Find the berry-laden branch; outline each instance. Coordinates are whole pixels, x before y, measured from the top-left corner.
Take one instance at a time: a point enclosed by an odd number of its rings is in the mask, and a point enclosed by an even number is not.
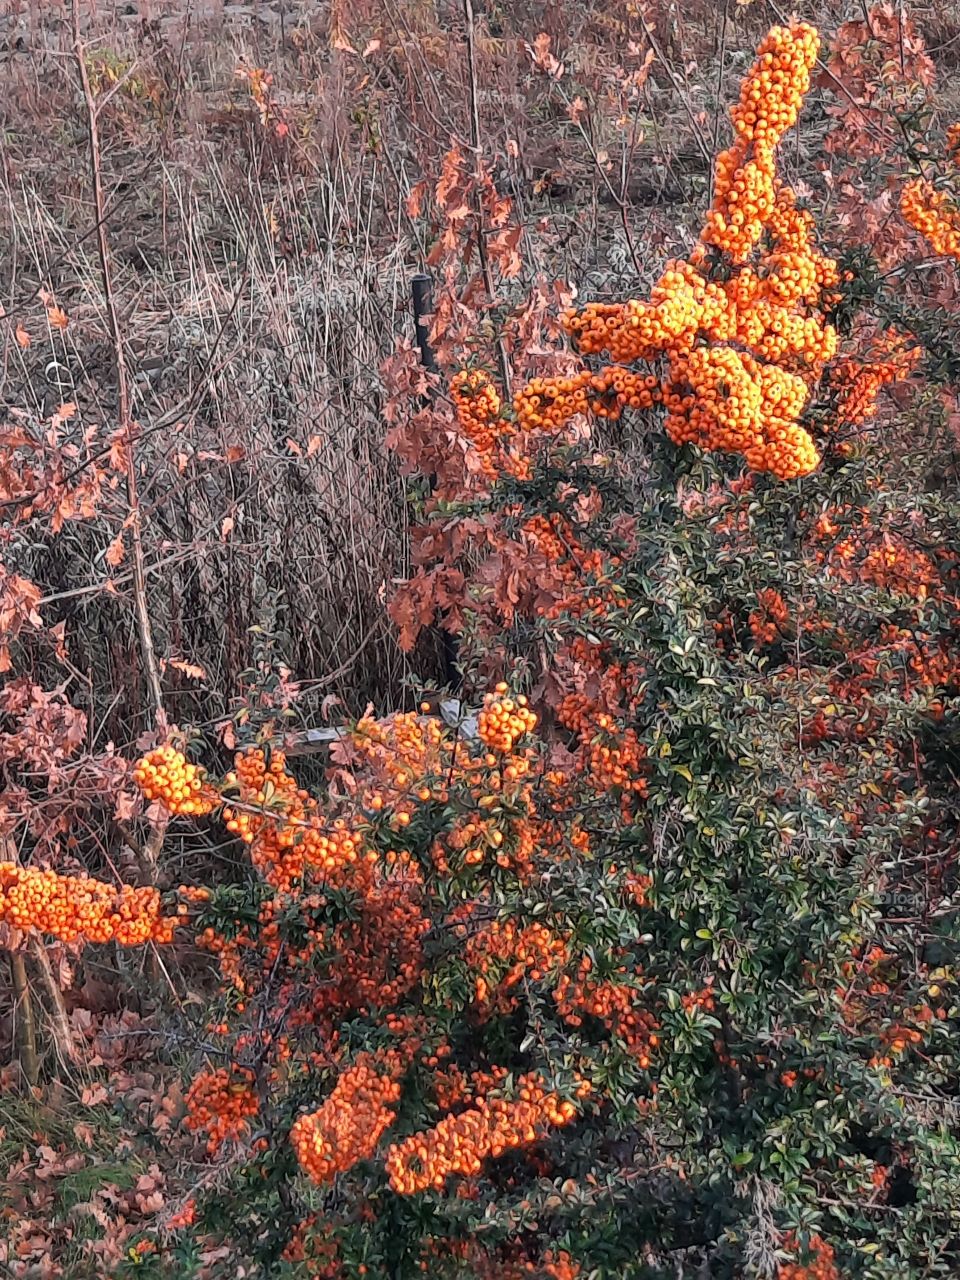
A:
[[[476,370],[457,376],[452,389],[462,429],[481,455],[485,472],[527,477],[529,468],[518,432],[558,434],[580,413],[615,419],[627,408],[644,410],[659,404],[666,408],[665,428],[672,441],[745,456],[749,468],[789,481],[812,472],[821,458],[801,419],[813,388],[838,350],[837,332],[824,316],[839,280],[838,265],[815,246],[813,216],[797,208],[794,192],[776,176],[776,150],[785,132],[795,124],[816,60],[820,40],[812,27],[799,23],[773,29],[760,45],[757,60],[742,84],[739,101],[731,113],[736,141],[717,157],[713,199],[698,244],[686,260],[669,262],[647,300],[588,305],[581,311],[566,311],[562,321],[582,355],[608,355],[615,363],[596,372],[586,370],[568,377],[534,379],[513,396],[513,421],[501,417],[498,394]],[[646,372],[623,367],[638,361],[650,367]]]
[[[936,254],[960,260],[960,213],[955,190],[938,188],[930,178],[922,175],[906,182],[900,196],[900,209],[905,221],[929,243]],[[960,158],[960,124],[954,124],[947,130],[946,147],[946,159],[951,169],[956,171]]]
[[[165,914],[160,891],[151,887],[114,886],[87,876],[73,876],[0,862],[0,921],[23,931],[34,930],[68,943],[85,942],[97,944],[115,942],[123,946],[141,946],[148,942],[171,943],[176,927],[188,916],[188,908],[183,903],[174,915]]]
[[[577,1116],[577,1107],[573,1101],[563,1101],[546,1091],[534,1074],[520,1078],[515,1099],[479,1099],[476,1105],[457,1115],[447,1117],[431,1130],[413,1135],[390,1148],[385,1162],[391,1187],[400,1194],[414,1194],[430,1187],[441,1188],[451,1173],[470,1175],[479,1173],[485,1159],[511,1149],[534,1143],[546,1129],[568,1125]],[[589,1094],[591,1086],[584,1081],[578,1091],[581,1097]]]
[[[255,929],[239,929],[230,940],[209,925],[201,931],[199,943],[219,957],[224,980],[247,1002],[281,966],[280,991],[272,996],[274,1026],[287,1009],[292,1023],[333,1037],[343,1017],[380,1008],[396,1045],[345,1064],[321,1109],[298,1119],[289,1133],[301,1166],[318,1182],[373,1156],[384,1131],[394,1123],[404,1072],[435,1038],[416,1016],[389,1013],[423,981],[428,969],[423,939],[431,924],[428,884],[411,848],[423,838],[424,826],[434,833],[426,853],[433,872],[476,888],[485,867],[528,879],[535,849],[557,839],[556,825],[538,820],[532,782],[538,750],[530,739],[538,721],[524,698],[501,684],[486,698],[478,716],[475,747],[429,715],[408,713],[378,721],[362,717],[344,747],[357,782],[344,813],[325,812],[287,771],[283,753],[252,749],[237,753],[233,769],[217,784],[170,745],[150,752],[138,762],[134,775],[147,800],[161,802],[174,816],[199,817],[216,813],[249,848],[251,861],[272,893],[263,899]],[[578,1109],[532,1075],[519,1080],[513,1095],[488,1102],[478,1095],[474,1111],[396,1148],[394,1190],[419,1190],[421,1178],[410,1165],[423,1143],[438,1145],[429,1183],[503,1150],[536,1142],[548,1127],[570,1123]],[[207,1132],[209,1153],[244,1134],[259,1105],[250,1068],[238,1060],[236,1066],[198,1075],[187,1097],[189,1127]],[[563,943],[542,926],[529,926],[511,946],[512,928],[476,932],[467,951],[470,960],[489,974],[486,954],[515,959],[522,971],[539,962],[538,977],[566,954]],[[271,1046],[273,1031],[264,1032],[271,1058],[294,1063],[298,1055],[291,1037]],[[353,909],[325,924],[330,894],[348,894]],[[468,903],[450,912],[450,927],[463,928],[473,911]],[[473,993],[479,1012],[490,982],[478,980]],[[200,906],[210,900],[205,891],[180,891]],[[440,1039],[429,1056],[436,1063],[449,1051]],[[289,932],[291,914],[297,917],[296,946]],[[581,1080],[575,1096],[585,1097],[591,1086]],[[252,1053],[260,1049],[248,1035],[242,1043]]]

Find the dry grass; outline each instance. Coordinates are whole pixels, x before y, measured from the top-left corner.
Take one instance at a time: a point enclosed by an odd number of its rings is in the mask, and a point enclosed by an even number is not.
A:
[[[402,202],[415,181],[435,174],[450,137],[466,135],[461,6],[401,0],[350,5],[106,2],[83,7],[89,66],[101,93],[110,237],[136,399],[150,611],[162,657],[202,666],[208,679],[200,684],[168,667],[165,688],[174,718],[204,723],[222,715],[270,636],[273,656],[320,695],[335,694],[351,709],[402,702],[409,670],[385,621],[383,601],[407,559],[405,487],[383,448],[383,395],[377,368],[400,332],[410,333],[409,277],[421,267],[430,229],[411,225]],[[648,39],[636,13],[599,4],[530,3],[486,5],[478,38],[481,114],[491,156],[505,157],[512,138],[518,158],[497,173],[530,232],[519,295],[536,273],[575,282],[583,294],[622,294],[635,276],[628,230],[650,275],[696,217],[708,189],[702,143],[712,152],[740,59],[775,14],[769,6],[662,5],[649,13],[659,58],[634,118],[643,138],[625,161],[621,75],[641,65]],[[0,328],[0,396],[5,404],[44,419],[67,399],[79,405],[66,439],[108,438],[116,412],[113,364],[93,239],[85,134],[69,49],[68,10],[60,0],[7,1],[1,17],[0,298],[10,317]],[[103,495],[97,518],[53,540],[32,526],[3,554],[44,587],[48,620],[66,622],[74,664],[102,734],[124,744],[143,726],[137,649],[124,564],[111,571],[104,558],[126,515],[119,491]],[[591,104],[587,128],[574,127],[558,95],[530,74],[522,42],[544,29],[572,72],[566,88]],[[286,139],[260,118],[241,67],[269,69],[276,115],[290,124]],[[946,59],[957,38],[953,12],[931,9],[923,19]],[[51,328],[34,294],[43,285],[71,317],[65,333]],[[20,321],[33,339],[26,350],[14,338]],[[431,655],[417,655],[420,671],[431,673]],[[801,4],[802,16],[819,17],[817,5]]]
[[[258,64],[264,51],[250,46],[251,31],[226,45],[210,40],[181,53],[178,78],[171,75],[170,48],[150,59],[111,41],[108,24],[103,36],[90,35],[90,59],[126,74],[103,116],[109,149],[103,161],[115,213],[109,221],[138,420],[150,606],[161,655],[205,668],[204,696],[170,671],[171,710],[180,720],[221,714],[265,643],[248,631],[256,623],[271,637],[273,658],[286,663],[309,688],[339,695],[349,706],[396,696],[408,670],[384,621],[383,600],[406,563],[404,487],[384,451],[378,366],[406,317],[409,262],[405,242],[384,236],[371,167],[297,163],[272,151],[234,69]],[[116,405],[112,361],[90,223],[82,132],[61,23],[51,16],[49,27],[35,24],[36,41],[12,69],[2,186],[3,298],[32,338],[25,350],[5,332],[3,395],[7,404],[44,419],[66,400],[79,405],[65,442],[78,443],[89,430],[108,437]],[[106,493],[96,521],[69,527],[65,536],[20,542],[19,563],[44,586],[50,620],[62,615],[76,644],[73,662],[92,679],[97,702],[110,697],[113,736],[137,729],[136,650],[122,564],[113,576],[103,559],[125,516],[120,496]],[[66,332],[50,328],[31,294],[42,284],[71,316]],[[102,589],[112,575],[122,590],[119,596]]]

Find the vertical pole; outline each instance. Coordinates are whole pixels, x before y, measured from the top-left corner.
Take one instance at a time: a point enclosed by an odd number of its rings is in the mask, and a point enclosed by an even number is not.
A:
[[[422,364],[428,371],[436,373],[440,370],[430,341],[429,332],[430,327],[425,318],[432,313],[432,277],[425,273],[419,273],[411,279],[412,302],[416,340],[418,345]],[[440,641],[444,681],[453,690],[460,684],[460,676],[457,667],[458,650],[456,638],[445,628],[440,628]],[[436,488],[436,475],[430,475],[429,480],[431,491]],[[432,403],[432,393],[426,403]]]
[[[424,318],[432,312],[432,277],[424,273],[419,273],[412,278],[411,285],[416,338],[420,350],[421,360],[425,368],[432,372],[438,372],[437,361],[429,340],[429,327]]]

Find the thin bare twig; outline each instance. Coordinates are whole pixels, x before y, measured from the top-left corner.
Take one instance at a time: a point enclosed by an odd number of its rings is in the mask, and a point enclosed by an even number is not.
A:
[[[644,15],[641,11],[638,16],[648,42],[668,76],[690,121],[696,142],[708,165],[708,170],[712,170],[713,156],[709,145],[704,137],[703,132],[682,85],[677,78]]]
[[[482,156],[475,46],[474,13],[472,0],[464,0],[469,97],[471,121],[471,143],[475,158],[477,180],[474,192],[474,199],[478,252],[486,290],[490,304],[494,303],[495,295],[493,281],[486,244],[480,183],[482,172]],[[511,392],[510,367],[502,335],[498,331],[496,341],[502,382],[505,395],[509,399]]]
[[[98,247],[106,312],[113,342],[116,365],[119,425],[125,439],[127,498],[129,507],[134,596],[140,648],[158,727],[165,726],[166,720],[158,665],[147,601],[136,469],[136,458],[133,440],[129,385],[123,340],[115,296],[104,212],[106,203],[103,188],[97,106],[90,83],[80,31],[80,0],[74,0],[72,7],[73,46],[86,109]]]

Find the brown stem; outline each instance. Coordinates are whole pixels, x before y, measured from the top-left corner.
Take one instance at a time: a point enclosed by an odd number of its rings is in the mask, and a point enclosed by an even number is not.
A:
[[[37,1046],[35,1018],[29,981],[22,952],[9,953],[9,959],[15,1002],[16,1033],[15,1038],[23,1080],[31,1088],[37,1085],[39,1077],[39,1063]]]
[[[142,883],[153,884],[156,877],[156,871],[163,840],[169,820],[164,817],[152,827],[146,841],[139,840],[131,828],[124,822],[118,820],[117,827],[124,842],[136,858]]]
[[[729,0],[724,0],[718,44],[718,65],[716,89],[716,104],[714,120],[713,144],[711,148],[715,157],[719,150],[720,124],[723,112],[721,106],[726,48]],[[715,193],[715,166],[711,164],[709,172],[709,202],[712,207]]]
[[[46,948],[40,939],[32,939],[30,943],[30,952],[47,993],[55,1047],[59,1060],[65,1063],[76,1062],[79,1056],[77,1046],[69,1020],[61,988],[55,974]]]
[[[477,180],[473,194],[476,220],[478,253],[486,291],[490,303],[493,304],[495,296],[493,281],[486,244],[480,183],[482,172],[482,153],[475,49],[475,20],[472,0],[464,0],[470,113],[471,143],[475,158],[476,168],[475,175]],[[502,334],[498,332],[496,341],[501,377],[505,396],[508,400],[511,395],[511,383],[510,368]]]
[[[136,856],[140,882],[146,885],[156,885],[159,859],[169,819],[164,815],[150,829],[145,841],[139,841],[125,823],[117,823],[124,842]],[[147,949],[144,956],[145,971],[149,985],[155,991],[163,986],[162,980],[165,976],[168,984],[170,980],[161,963],[156,946],[152,943]]]
[[[127,489],[135,607],[140,648],[158,728],[166,725],[159,671],[147,601],[141,528],[129,386],[122,334],[114,290],[106,226],[97,107],[86,67],[84,46],[80,36],[80,0],[73,0],[72,11],[73,46],[87,114],[90,163],[97,230],[97,242],[105,304],[116,360],[119,427],[125,444]]]

